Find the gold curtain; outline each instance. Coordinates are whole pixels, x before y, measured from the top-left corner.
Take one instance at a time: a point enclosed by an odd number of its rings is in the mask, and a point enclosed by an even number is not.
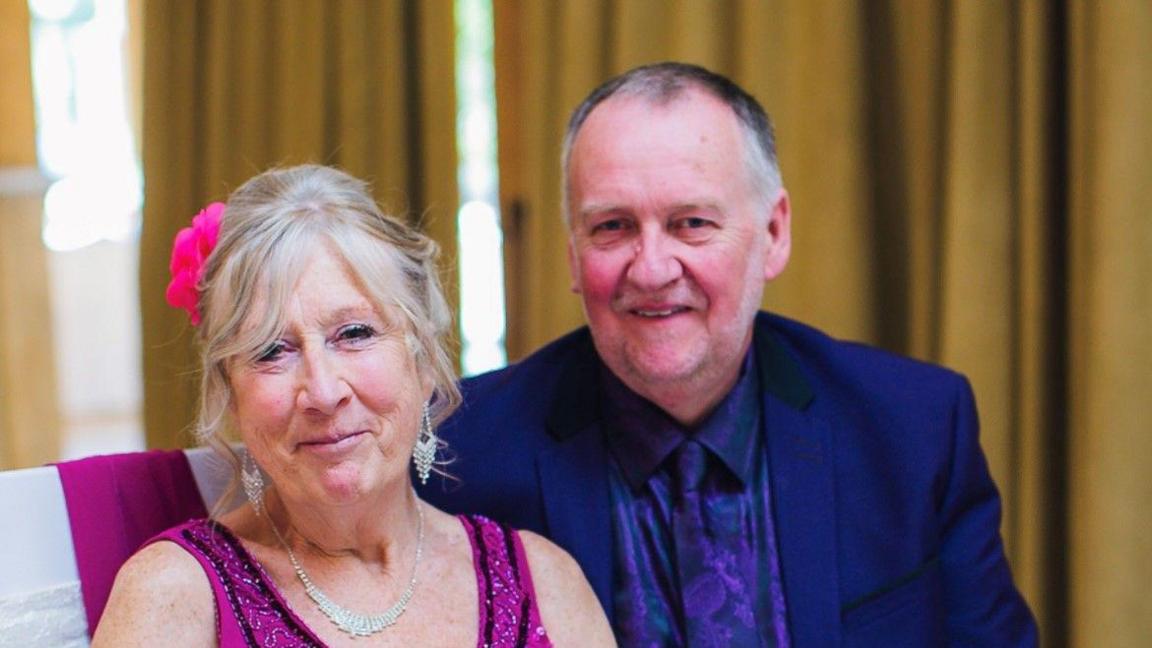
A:
[[[201,0],[186,2],[164,0],[144,3],[143,160],[146,187],[140,269],[144,358],[146,436],[150,447],[186,446],[196,404],[196,357],[186,317],[163,302],[172,237],[205,203],[224,199],[239,183],[270,166],[314,162],[337,165],[372,183],[377,200],[394,213],[406,213],[441,244],[444,277],[449,299],[455,302],[456,205],[454,22],[452,1],[266,0]]]
[[[1152,637],[1152,604],[1139,590],[1151,578],[1152,476],[1143,466],[1152,455],[1152,282],[1152,121],[1152,5],[1138,0],[1067,4],[1030,0],[1009,3],[836,0],[558,0],[495,0],[501,196],[506,232],[509,356],[516,359],[584,321],[564,264],[566,233],[559,217],[559,150],[567,115],[594,85],[635,65],[671,58],[699,63],[730,76],[761,99],[776,121],[782,171],[793,200],[794,252],[788,271],[767,289],[764,306],[829,331],[956,368],[972,378],[982,416],[982,440],[1006,505],[1003,530],[1017,581],[1038,617],[1045,646],[1132,646]]]
[[[1070,13],[1069,228],[1068,335],[1071,349],[1067,392],[1070,421],[1069,454],[1069,564],[1071,636],[1076,646],[1145,646],[1152,637],[1152,604],[1146,588],[1152,579],[1152,521],[1152,475],[1146,466],[1152,451],[1152,197],[1152,4],[1138,0],[1074,4]]]
[[[41,240],[43,197],[48,184],[37,166],[31,60],[29,7],[25,0],[0,0],[0,117],[0,470],[31,467],[58,460],[62,441],[48,274],[48,254]]]

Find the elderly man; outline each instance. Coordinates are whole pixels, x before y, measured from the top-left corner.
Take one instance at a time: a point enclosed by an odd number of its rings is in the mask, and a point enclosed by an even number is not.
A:
[[[442,431],[457,458],[448,481],[428,486],[426,496],[444,508],[483,512],[506,523],[542,532],[569,550],[584,568],[624,646],[927,646],[946,645],[1015,646],[1036,644],[1035,623],[1011,579],[999,535],[1000,503],[979,446],[973,394],[964,378],[947,370],[836,340],[800,324],[759,310],[764,285],[784,270],[790,254],[790,204],[778,170],[770,122],[758,102],[727,79],[696,66],[668,63],[634,69],[596,89],[575,111],[568,128],[563,157],[572,288],[583,298],[588,327],[569,334],[509,368],[464,381],[465,404]]]

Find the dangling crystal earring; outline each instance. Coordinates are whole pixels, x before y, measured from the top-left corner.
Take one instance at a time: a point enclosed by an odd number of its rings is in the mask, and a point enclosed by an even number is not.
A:
[[[265,486],[261,471],[250,454],[246,450],[242,466],[241,479],[243,489],[247,498],[257,515],[261,514],[263,510],[263,494]]]
[[[421,484],[426,484],[434,461],[438,442],[437,436],[432,428],[428,403],[423,404],[421,428],[413,453],[413,462]]]

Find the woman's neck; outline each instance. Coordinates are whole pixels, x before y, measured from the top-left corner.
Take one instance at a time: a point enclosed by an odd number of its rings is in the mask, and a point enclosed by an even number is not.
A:
[[[294,502],[280,496],[275,489],[266,493],[264,519],[266,523],[274,524],[296,555],[312,555],[338,559],[346,557],[355,557],[364,562],[391,565],[409,553],[416,544],[419,515],[417,497],[409,486],[405,483],[402,488],[387,490],[361,498],[356,503],[334,507]]]

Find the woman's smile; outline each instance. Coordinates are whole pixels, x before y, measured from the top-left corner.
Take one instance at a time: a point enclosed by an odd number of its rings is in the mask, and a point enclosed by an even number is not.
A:
[[[298,443],[297,450],[316,455],[332,458],[347,454],[358,447],[361,442],[368,439],[371,435],[367,429],[348,433],[339,433],[320,438]]]

